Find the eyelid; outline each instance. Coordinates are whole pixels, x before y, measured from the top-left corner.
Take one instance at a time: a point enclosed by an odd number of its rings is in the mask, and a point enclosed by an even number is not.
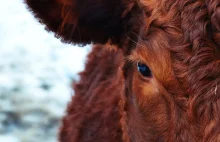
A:
[[[137,65],[139,62],[144,63],[146,62],[144,62],[138,58],[137,58],[134,56],[131,55],[127,57],[126,60],[128,62],[132,63],[133,65]]]
[[[128,55],[130,56],[126,57],[126,62],[128,62],[134,66],[137,66],[139,62],[140,63],[147,65],[150,70],[151,70],[151,68],[148,63],[139,57],[132,55]]]

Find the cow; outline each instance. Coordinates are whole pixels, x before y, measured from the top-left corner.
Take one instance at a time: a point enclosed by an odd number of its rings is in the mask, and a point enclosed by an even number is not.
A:
[[[55,33],[55,37],[66,43],[73,44],[77,44],[83,46],[89,44],[93,45],[91,53],[88,55],[85,70],[79,74],[81,79],[74,83],[73,86],[75,93],[67,107],[66,114],[63,118],[59,136],[59,142],[215,142],[220,141],[220,0],[24,0],[24,2],[39,22],[45,25],[47,31]]]

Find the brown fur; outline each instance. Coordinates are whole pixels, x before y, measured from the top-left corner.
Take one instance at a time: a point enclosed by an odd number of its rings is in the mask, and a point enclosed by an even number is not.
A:
[[[220,0],[214,0],[99,0],[24,0],[40,22],[46,25],[47,30],[52,31],[65,42],[81,44],[93,43],[108,44],[104,45],[96,45],[88,57],[85,70],[80,73],[80,81],[74,84],[75,94],[68,106],[67,113],[63,119],[63,123],[60,131],[59,138],[60,142],[122,142],[150,142],[155,141],[178,142],[215,142],[220,141],[220,22]],[[138,71],[136,65],[140,61],[148,65],[154,75],[150,78],[143,77]],[[115,50],[109,50],[108,46],[113,46]]]

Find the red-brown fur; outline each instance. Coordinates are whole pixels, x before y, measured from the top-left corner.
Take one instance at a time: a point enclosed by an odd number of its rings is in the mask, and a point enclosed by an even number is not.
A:
[[[75,94],[68,106],[66,115],[63,119],[62,125],[59,136],[60,142],[135,142],[150,142],[155,141],[178,142],[213,142],[220,141],[220,21],[220,0],[25,0],[25,2],[41,23],[45,24],[47,30],[55,32],[57,37],[65,42],[84,45],[90,43],[96,43],[89,55],[86,64],[85,70],[80,73],[80,81],[74,83]],[[153,76],[150,78],[144,78],[138,71],[136,65],[140,61],[150,67]],[[116,50],[110,50],[112,46],[116,47]]]

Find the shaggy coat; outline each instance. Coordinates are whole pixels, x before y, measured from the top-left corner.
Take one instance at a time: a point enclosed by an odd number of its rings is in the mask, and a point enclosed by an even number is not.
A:
[[[46,25],[46,30],[54,32],[56,37],[67,43],[84,45],[89,44],[95,44],[87,60],[85,70],[80,73],[80,80],[74,83],[75,94],[68,106],[67,113],[63,119],[59,135],[60,142],[162,142],[220,142],[220,0],[24,0],[37,19],[42,23]]]

